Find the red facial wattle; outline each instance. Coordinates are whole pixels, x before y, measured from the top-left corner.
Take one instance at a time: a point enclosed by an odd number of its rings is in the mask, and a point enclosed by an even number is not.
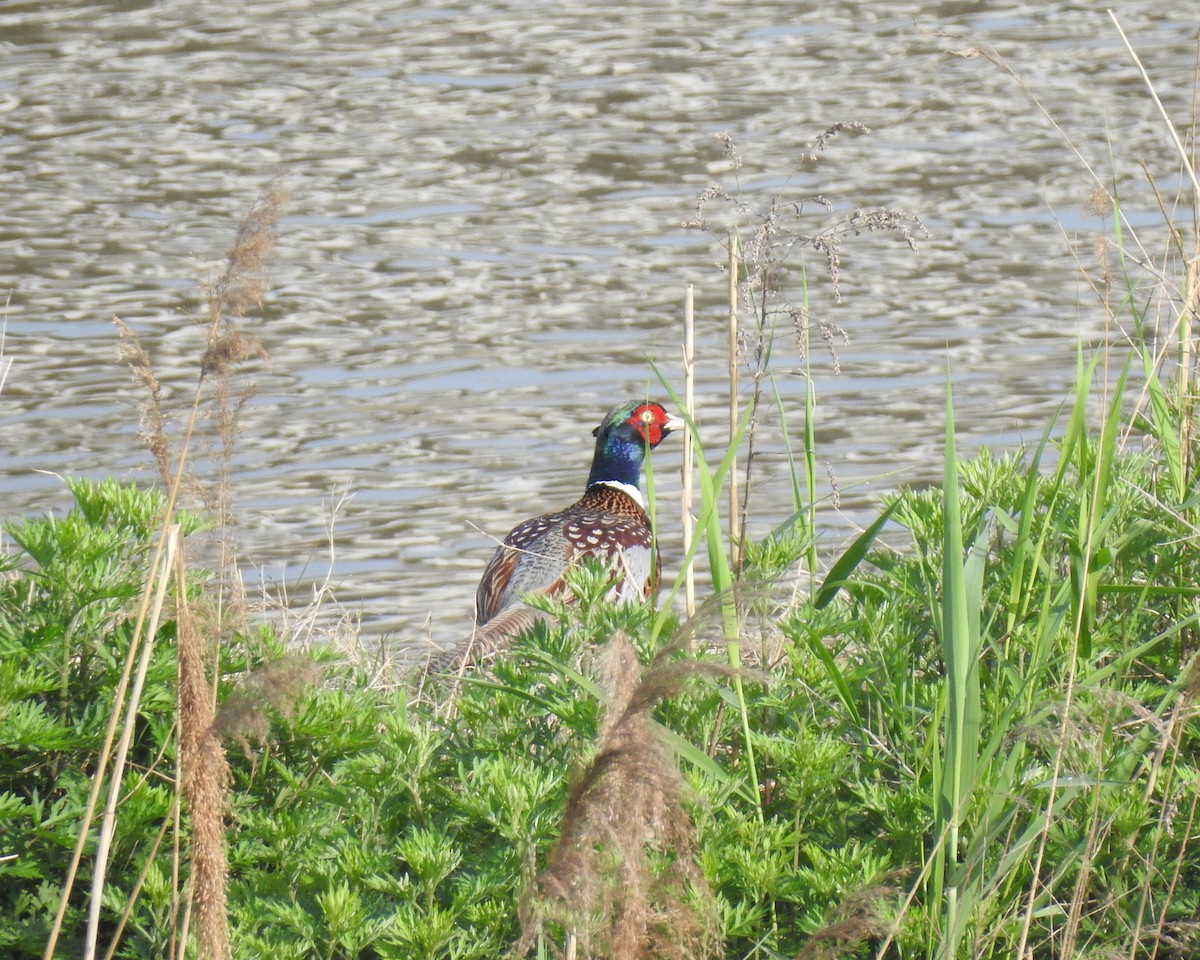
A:
[[[665,435],[664,429],[667,419],[663,408],[655,404],[644,404],[635,410],[628,420],[640,437],[652,448],[658,445]]]

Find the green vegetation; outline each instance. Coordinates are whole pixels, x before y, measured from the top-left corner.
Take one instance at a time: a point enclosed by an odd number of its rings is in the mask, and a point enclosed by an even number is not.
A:
[[[0,955],[455,959],[521,956],[792,958],[1184,958],[1200,952],[1198,584],[1194,329],[1200,302],[1196,253],[1173,228],[1153,272],[1142,275],[1111,190],[1112,229],[1096,291],[1107,322],[1129,319],[1128,346],[1079,359],[1074,395],[1034,450],[958,459],[949,389],[941,487],[897,493],[822,577],[816,566],[812,390],[792,473],[795,512],[759,543],[731,543],[723,501],[738,449],[695,448],[700,474],[697,537],[684,566],[706,554],[716,590],[695,616],[606,604],[604,571],[578,570],[575,604],[559,606],[490,668],[460,678],[368,669],[321,651],[297,651],[269,628],[230,628],[220,577],[182,563],[171,528],[196,535],[200,521],[174,509],[191,429],[173,463],[154,398],[145,425],[167,492],[72,481],[76,506],[67,517],[11,520],[0,580]],[[236,331],[229,317],[259,295],[243,278],[260,273],[281,196],[252,211],[210,300],[212,324],[197,398],[228,412],[230,371],[262,348]],[[773,209],[738,247],[757,338],[754,398],[772,397],[774,251],[807,245],[835,260],[837,232],[798,238]],[[911,242],[913,219],[888,210],[844,228],[898,231]],[[133,344],[128,361],[156,399],[149,361]],[[900,551],[876,542],[885,520],[906,535]],[[753,456],[747,458],[741,511],[751,502]],[[1171,317],[1168,340],[1153,338],[1157,316]],[[807,331],[808,294],[790,316]],[[800,593],[778,586],[799,571]]]
[[[723,677],[704,671],[656,710],[691,787],[665,820],[691,817],[690,843],[710,890],[727,958],[807,955],[884,956],[1012,956],[1022,939],[1036,957],[1083,956],[1101,946],[1172,957],[1187,942],[1200,886],[1196,833],[1197,564],[1186,502],[1165,510],[1172,477],[1150,453],[1122,455],[1084,427],[1082,401],[1061,442],[1053,471],[1014,456],[947,462],[947,490],[900,494],[892,515],[912,534],[912,553],[880,552],[820,610],[806,601],[769,610],[778,638],[769,669],[746,677],[741,700]],[[384,690],[337,662],[273,723],[269,737],[232,746],[228,844],[230,937],[235,957],[497,957],[520,938],[519,905],[561,829],[572,779],[595,752],[605,699],[590,667],[595,643],[623,630],[647,659],[651,614],[596,602],[565,610],[563,627],[540,627],[486,676]],[[131,633],[132,610],[163,498],[111,484],[72,484],[80,506],[66,518],[25,521],[8,529],[21,551],[0,592],[0,874],[0,951],[9,956],[41,956]],[[178,906],[173,842],[159,842],[174,820],[175,620],[163,622],[135,724],[104,900],[106,937],[141,884],[115,956],[167,956]],[[298,669],[267,630],[224,645],[222,702],[236,713],[265,663],[282,663],[274,683]],[[78,955],[84,907],[72,905],[59,952]],[[757,764],[757,793],[744,757],[743,708]],[[707,895],[697,883],[682,899],[703,915]],[[651,858],[649,890],[671,859],[660,850]],[[602,593],[602,577],[580,584],[580,592]],[[552,941],[563,929],[549,921],[541,935]]]

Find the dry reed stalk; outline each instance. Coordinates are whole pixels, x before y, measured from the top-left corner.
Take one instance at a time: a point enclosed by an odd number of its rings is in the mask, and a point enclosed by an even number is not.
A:
[[[1178,152],[1183,168],[1187,173],[1193,189],[1193,209],[1200,209],[1200,177],[1178,132],[1163,104],[1148,73],[1122,27],[1116,14],[1109,8],[1108,13],[1129,53],[1140,73]]]
[[[1193,256],[1187,263],[1183,306],[1180,315],[1180,379],[1179,396],[1184,408],[1181,429],[1181,452],[1184,458],[1185,477],[1191,475],[1192,442],[1194,426],[1191,414],[1196,402],[1197,389],[1195,363],[1196,359],[1195,351],[1193,317],[1200,315],[1200,237],[1197,237],[1197,244]]]
[[[171,811],[165,819],[147,854],[141,871],[127,899],[126,905],[112,935],[104,960],[112,960],[120,943],[120,939],[131,915],[135,904],[167,832],[177,823],[178,807],[178,796],[177,794]]]
[[[682,513],[683,547],[685,557],[690,553],[694,534],[693,503],[693,484],[694,458],[692,425],[695,417],[694,389],[695,383],[694,356],[694,284],[688,283],[685,291],[683,360],[684,374],[684,404],[687,423],[684,433],[684,447],[682,471]],[[694,562],[685,569],[685,607],[688,618],[694,617],[696,611]]]
[[[61,930],[74,881],[80,864],[109,760],[133,668],[136,652],[142,641],[143,629],[150,607],[154,576],[146,578],[125,664],[114,694],[114,700],[84,813],[81,819],[80,831],[64,881],[59,903],[43,955],[43,960],[52,960]],[[163,527],[155,544],[154,553],[148,568],[153,571],[158,568],[165,550],[175,498],[178,492],[178,475],[168,500]]]
[[[157,570],[164,554],[188,460],[189,449],[200,410],[206,374],[227,375],[235,363],[257,356],[265,356],[260,340],[238,333],[226,315],[243,316],[250,306],[259,304],[265,288],[265,261],[274,243],[274,228],[286,205],[287,193],[282,177],[270,181],[241,223],[233,248],[228,252],[226,269],[208,289],[209,328],[206,346],[174,473],[169,485],[167,503],[148,569]],[[146,577],[134,624],[127,661],[114,695],[114,705],[105,734],[73,854],[64,879],[62,892],[42,960],[52,960],[101,790],[132,670],[134,652],[141,644],[153,590],[153,577]],[[152,390],[148,403],[155,405],[160,401]],[[224,903],[223,875],[220,900]],[[220,854],[224,857],[222,829]]]
[[[5,339],[6,335],[6,322],[0,325],[0,393],[2,393],[7,376],[12,364],[12,358],[6,357],[4,350]],[[6,313],[7,311],[7,301],[6,303]]]
[[[173,825],[171,876],[171,902],[167,956],[168,960],[175,960],[177,953],[177,936],[179,932],[180,898],[180,874],[182,839],[182,785],[180,776],[175,776],[173,784]],[[176,756],[179,755],[178,747],[179,725],[176,721],[174,732],[176,740]]]
[[[176,523],[168,530],[166,550],[161,564],[151,577],[157,583],[147,631],[141,646],[137,669],[129,696],[122,732],[112,764],[107,801],[102,816],[92,881],[92,887],[83,957],[87,960],[93,960],[97,947],[102,899],[109,853],[116,826],[116,809],[122,785],[122,777],[153,648],[172,567],[179,544],[180,528]],[[132,646],[128,659],[133,660]]]
[[[217,481],[210,493],[209,509],[217,517],[217,530],[228,530],[231,498],[230,471],[241,413],[254,392],[251,384],[234,393],[229,380],[236,366],[250,359],[270,360],[261,339],[238,328],[233,319],[245,317],[252,309],[260,309],[267,286],[266,266],[275,242],[277,223],[287,205],[288,194],[284,177],[271,179],[241,221],[222,274],[202,286],[207,298],[209,325],[208,343],[201,364],[201,379],[209,375],[213,388],[211,417],[221,446],[213,455],[217,466]],[[244,588],[234,566],[234,555],[227,537],[221,536],[218,542],[216,616],[210,660],[214,709],[220,671],[220,640],[231,611],[244,611]]]
[[[221,619],[212,632],[212,683],[206,677],[203,634],[182,590],[179,600],[179,728],[183,791],[191,821],[191,868],[188,901],[180,943],[186,950],[187,928],[194,911],[198,956],[204,960],[225,960],[230,954],[227,918],[227,865],[224,816],[231,773],[215,722]],[[205,376],[215,379],[216,416],[225,465],[230,461],[237,417],[248,395],[231,405],[227,382],[234,366],[252,358],[268,359],[260,339],[237,330],[232,320],[261,305],[266,286],[266,263],[275,241],[275,227],[288,201],[284,180],[277,178],[269,182],[240,224],[223,273],[206,287],[210,328],[190,427],[194,422]],[[222,485],[217,496],[221,523],[227,519],[228,486]],[[224,616],[225,598],[223,574],[219,600],[219,619]],[[225,570],[229,556],[222,547],[221,562]]]
[[[187,599],[182,579],[182,558],[180,554],[180,589],[177,598],[179,685],[179,738],[183,793],[191,820],[191,870],[189,883],[190,899],[196,917],[198,956],[204,960],[226,960],[230,954],[226,913],[227,897],[227,868],[224,815],[230,772],[227,760],[214,727],[215,711],[204,662],[204,639]]]
[[[728,299],[729,305],[728,328],[729,424],[730,443],[733,443],[738,434],[740,417],[738,391],[738,312],[739,306],[738,283],[739,259],[735,232],[730,231],[728,235]],[[740,512],[738,492],[737,456],[731,460],[728,474],[730,487],[729,493],[731,566],[735,575],[740,571],[742,563]]]

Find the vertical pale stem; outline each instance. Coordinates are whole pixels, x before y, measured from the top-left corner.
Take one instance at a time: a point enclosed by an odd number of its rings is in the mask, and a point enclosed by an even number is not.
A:
[[[694,397],[694,288],[690,282],[686,287],[684,309],[684,334],[683,355],[684,377],[684,411],[689,424],[685,429],[682,474],[682,519],[684,556],[690,554],[694,534],[693,505],[693,468],[694,458],[692,428],[695,416]],[[695,614],[695,593],[694,564],[689,564],[685,572],[685,595],[686,613],[689,618]]]
[[[175,807],[178,801],[178,795],[171,811],[164,820],[155,839],[151,845],[138,877],[127,897],[126,905],[113,933],[104,960],[112,960],[120,944],[121,938],[149,873],[154,866],[159,849],[168,831],[176,825],[177,815]]]
[[[728,287],[729,313],[729,340],[728,344],[729,376],[729,428],[731,445],[737,435],[740,416],[738,397],[738,284],[739,262],[735,236],[732,230],[729,234]],[[736,457],[731,461],[728,473],[729,481],[729,525],[731,557],[731,565],[736,575],[741,566],[741,538],[737,462]]]
[[[43,956],[43,960],[53,960],[58,938],[65,918],[70,895],[86,843],[120,716],[132,669],[134,652],[141,641],[142,632],[151,602],[153,571],[157,569],[167,544],[168,532],[173,525],[174,512],[188,455],[188,450],[198,415],[203,380],[197,386],[179,457],[178,465],[167,500],[163,521],[150,564],[131,638],[129,655],[114,695],[114,702],[86,806],[81,819],[80,831],[64,883],[58,907]]]
[[[181,813],[182,806],[181,801],[182,777],[178,774],[174,777],[173,824],[173,839],[171,881],[171,902],[167,960],[177,960],[177,935],[179,930],[181,841],[182,834]],[[181,755],[180,748],[179,725],[175,723],[175,744],[177,757]],[[177,667],[176,690],[179,686],[178,672],[180,668],[177,657]],[[182,942],[186,945],[186,939]]]
[[[1195,384],[1193,375],[1194,353],[1192,318],[1194,312],[1200,305],[1200,250],[1187,266],[1184,304],[1180,316],[1180,348],[1179,401],[1181,408],[1181,437],[1182,475],[1185,483],[1190,480],[1191,468],[1192,411],[1195,405]]]
[[[96,855],[87,931],[83,954],[84,960],[93,960],[97,947],[102,896],[108,856],[116,824],[116,809],[121,790],[123,772],[153,648],[153,640],[158,628],[162,607],[179,536],[179,525],[174,523],[169,530],[165,554],[157,571],[158,581],[149,623],[142,645],[137,670],[129,697],[123,728],[112,765],[107,801],[102,817]]]

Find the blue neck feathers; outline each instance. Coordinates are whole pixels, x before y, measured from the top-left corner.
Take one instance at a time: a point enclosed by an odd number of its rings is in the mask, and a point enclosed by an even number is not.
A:
[[[601,433],[597,441],[595,454],[587,483],[588,488],[597,483],[612,482],[625,484],[640,491],[640,477],[645,454],[644,441],[628,425],[622,424]]]

